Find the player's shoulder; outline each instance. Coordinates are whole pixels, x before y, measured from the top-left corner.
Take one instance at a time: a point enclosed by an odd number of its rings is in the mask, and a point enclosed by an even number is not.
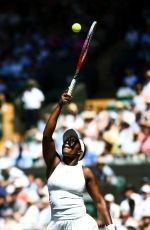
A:
[[[95,176],[91,168],[86,166],[83,166],[83,171],[85,179],[89,179]]]

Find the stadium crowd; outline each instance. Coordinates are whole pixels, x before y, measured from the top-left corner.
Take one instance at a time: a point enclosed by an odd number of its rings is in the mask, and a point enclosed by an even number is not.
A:
[[[122,161],[136,163],[149,162],[150,158],[150,101],[149,88],[150,72],[146,71],[147,83],[142,87],[138,85],[137,90],[130,100],[126,101],[116,100],[110,103],[104,108],[98,108],[97,111],[91,106],[80,112],[76,103],[72,103],[67,106],[67,111],[62,114],[59,119],[54,136],[58,151],[61,155],[62,136],[65,129],[74,128],[80,133],[86,146],[86,154],[82,161],[83,165],[89,166],[95,168],[99,181],[101,185],[106,184],[113,185],[118,187],[120,182],[118,176],[116,176],[110,165]],[[23,169],[34,168],[44,168],[45,164],[42,155],[42,135],[48,116],[48,112],[45,112],[42,119],[37,120],[37,124],[34,124],[26,130],[19,142],[7,139],[1,151],[0,164],[1,175],[0,182],[1,186],[0,193],[0,198],[1,202],[0,207],[1,215],[0,224],[5,227],[16,226],[15,229],[24,229],[24,224],[29,223],[25,228],[40,229],[44,229],[48,222],[50,217],[50,213],[46,183],[41,178],[37,178],[32,174],[26,175]],[[147,180],[136,192],[132,186],[125,187],[124,193],[121,199],[117,204],[114,200],[115,198],[113,194],[106,194],[105,198],[111,210],[114,222],[118,230],[125,229],[149,229],[150,223],[150,182],[148,177]],[[103,224],[99,221],[100,229],[102,229]],[[30,118],[32,119],[32,113],[36,110],[31,110]],[[39,100],[38,96],[31,99]],[[35,217],[31,218],[31,213]]]
[[[50,205],[49,203],[48,192],[46,183],[40,178],[35,176],[31,173],[27,175],[20,169],[7,163],[6,167],[6,163],[0,167],[2,171],[0,179],[0,229],[10,230],[14,229],[18,230],[33,229],[46,230],[51,217]],[[150,178],[144,178],[144,179],[139,189],[130,184],[126,186],[122,195],[121,201],[116,201],[114,194],[110,193],[106,193],[104,197],[109,209],[115,226],[117,230],[149,230],[150,224]],[[97,217],[96,217],[100,230],[105,229],[101,220]]]
[[[26,174],[25,169],[45,167],[42,155],[42,133],[49,115],[45,111],[40,118],[39,113],[44,104],[55,101],[54,91],[58,92],[57,87],[59,82],[59,90],[68,86],[70,72],[64,72],[66,76],[60,76],[60,59],[65,65],[70,57],[75,57],[79,52],[88,27],[84,30],[80,39],[62,26],[63,23],[69,27],[76,16],[84,24],[90,25],[90,18],[101,13],[103,20],[103,26],[98,30],[90,59],[95,60],[104,49],[110,46],[123,35],[125,49],[117,60],[113,60],[112,74],[116,90],[115,100],[111,101],[104,107],[95,108],[90,106],[81,111],[77,103],[71,103],[59,120],[54,137],[57,144],[58,152],[61,152],[61,141],[64,130],[68,128],[76,128],[81,135],[86,145],[86,155],[82,161],[83,165],[95,168],[101,185],[106,184],[117,186],[121,182],[112,169],[111,164],[130,162],[135,163],[150,162],[150,68],[149,64],[150,58],[150,34],[149,9],[146,5],[139,17],[143,23],[139,23],[139,27],[131,25],[127,27],[125,21],[131,22],[132,17],[127,18],[125,12],[122,16],[122,21],[117,20],[120,15],[120,7],[114,2],[106,13],[97,12],[98,6],[105,8],[105,1],[89,3],[84,0],[82,4],[77,1],[72,4],[68,1],[48,1],[46,5],[39,5],[38,10],[31,2],[28,13],[24,10],[8,4],[0,9],[0,50],[0,117],[5,109],[5,103],[9,101],[15,104],[18,97],[23,104],[22,111],[24,115],[21,119],[24,126],[24,133],[18,141],[10,139],[5,140],[0,153],[0,229],[9,230],[37,229],[45,230],[51,216],[46,183],[43,179],[32,174]],[[138,189],[133,186],[125,186],[121,199],[117,202],[113,193],[105,194],[105,198],[116,226],[117,230],[150,230],[150,178],[146,178]],[[2,128],[0,125],[0,136],[2,141],[3,133]],[[103,224],[98,219],[99,227],[103,230]],[[129,10],[127,0],[125,8]],[[121,21],[125,27],[123,32],[122,27]],[[29,89],[25,87],[27,81]],[[91,9],[90,17],[87,16]],[[95,84],[90,84],[92,89]],[[26,1],[22,1],[25,7]],[[73,15],[67,14],[73,11]],[[116,36],[112,32],[118,32]]]
[[[120,156],[121,157],[132,159],[134,161],[149,159],[150,145],[150,76],[150,72],[148,69],[145,74],[148,82],[142,87],[138,85],[131,100],[117,100],[111,101],[104,107],[97,107],[97,111],[91,105],[82,111],[79,111],[77,103],[73,103],[69,104],[59,120],[55,134],[55,140],[59,149],[61,145],[61,136],[65,129],[74,128],[80,133],[85,143],[87,149],[87,153],[84,159],[84,164],[89,166],[94,164],[98,160],[103,157],[103,158],[107,163],[111,163]],[[6,140],[2,151],[1,156],[11,160],[14,164],[18,164],[22,167],[26,168],[31,167],[35,164],[41,164],[42,152],[41,147],[42,135],[44,127],[48,118],[48,111],[44,112],[40,118],[39,111],[45,98],[41,90],[35,85],[35,81],[30,79],[29,84],[29,88],[26,89],[21,99],[24,104],[23,110],[24,118],[22,122],[25,126],[25,130],[18,144],[10,140]],[[6,105],[2,103],[2,107]]]

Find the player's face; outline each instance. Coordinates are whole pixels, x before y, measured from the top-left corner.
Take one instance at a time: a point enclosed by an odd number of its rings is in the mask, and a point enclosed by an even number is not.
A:
[[[63,143],[62,150],[64,156],[72,157],[76,156],[76,155],[80,150],[80,144],[77,138],[73,137],[70,137]]]

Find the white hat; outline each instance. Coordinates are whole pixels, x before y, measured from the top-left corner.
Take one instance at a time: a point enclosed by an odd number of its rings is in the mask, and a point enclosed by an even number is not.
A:
[[[118,114],[114,111],[110,111],[110,113],[109,114],[111,119],[115,119],[115,121],[118,117]]]
[[[32,203],[30,204],[37,203],[40,199],[40,198],[37,193],[38,192],[32,191],[30,191],[27,196],[27,202]]]
[[[41,202],[44,203],[49,203],[49,197],[47,196],[45,196],[41,198]]]
[[[111,202],[115,201],[114,200],[114,195],[112,194],[106,194],[104,197],[105,200]]]
[[[130,212],[130,208],[128,203],[124,202],[126,203],[122,203],[121,207],[120,205],[120,210],[121,212],[125,212],[129,213]]]
[[[40,195],[44,196],[48,196],[49,194],[47,186],[45,185],[40,191]]]
[[[9,159],[1,158],[0,161],[0,168],[1,170],[6,169],[13,167],[14,164],[13,163],[11,159]]]
[[[148,96],[144,98],[145,103],[149,104],[150,102],[150,97]]]
[[[17,178],[14,183],[14,187],[17,188],[23,188],[28,186],[29,184],[28,178],[24,176],[24,177]]]
[[[38,132],[37,134],[36,132],[35,139],[37,141],[42,141],[42,134]]]
[[[145,217],[149,217],[150,219],[150,210],[145,210],[143,213],[142,217],[144,218]]]
[[[141,191],[145,193],[150,193],[150,186],[146,184],[147,185],[143,185],[141,188]]]
[[[116,101],[115,106],[117,107],[115,108],[123,109],[124,107],[124,103],[120,101]]]
[[[82,114],[83,119],[94,119],[96,115],[95,111],[84,111]]]
[[[13,194],[15,191],[15,186],[11,184],[7,186],[6,189],[7,194]]]
[[[137,229],[138,227],[138,226],[137,222],[133,219],[129,219],[129,221],[128,219],[125,225],[127,227],[131,227]]]
[[[70,103],[68,106],[68,110],[72,111],[76,113],[78,112],[78,108],[76,104],[74,103]]]
[[[11,149],[13,146],[13,144],[11,140],[6,140],[4,145],[5,147],[6,148]]]

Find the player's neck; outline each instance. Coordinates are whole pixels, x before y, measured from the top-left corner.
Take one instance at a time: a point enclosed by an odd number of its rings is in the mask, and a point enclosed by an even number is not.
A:
[[[76,159],[71,159],[67,157],[63,157],[63,161],[66,165],[73,166],[74,166],[78,164],[78,159],[74,158]]]

